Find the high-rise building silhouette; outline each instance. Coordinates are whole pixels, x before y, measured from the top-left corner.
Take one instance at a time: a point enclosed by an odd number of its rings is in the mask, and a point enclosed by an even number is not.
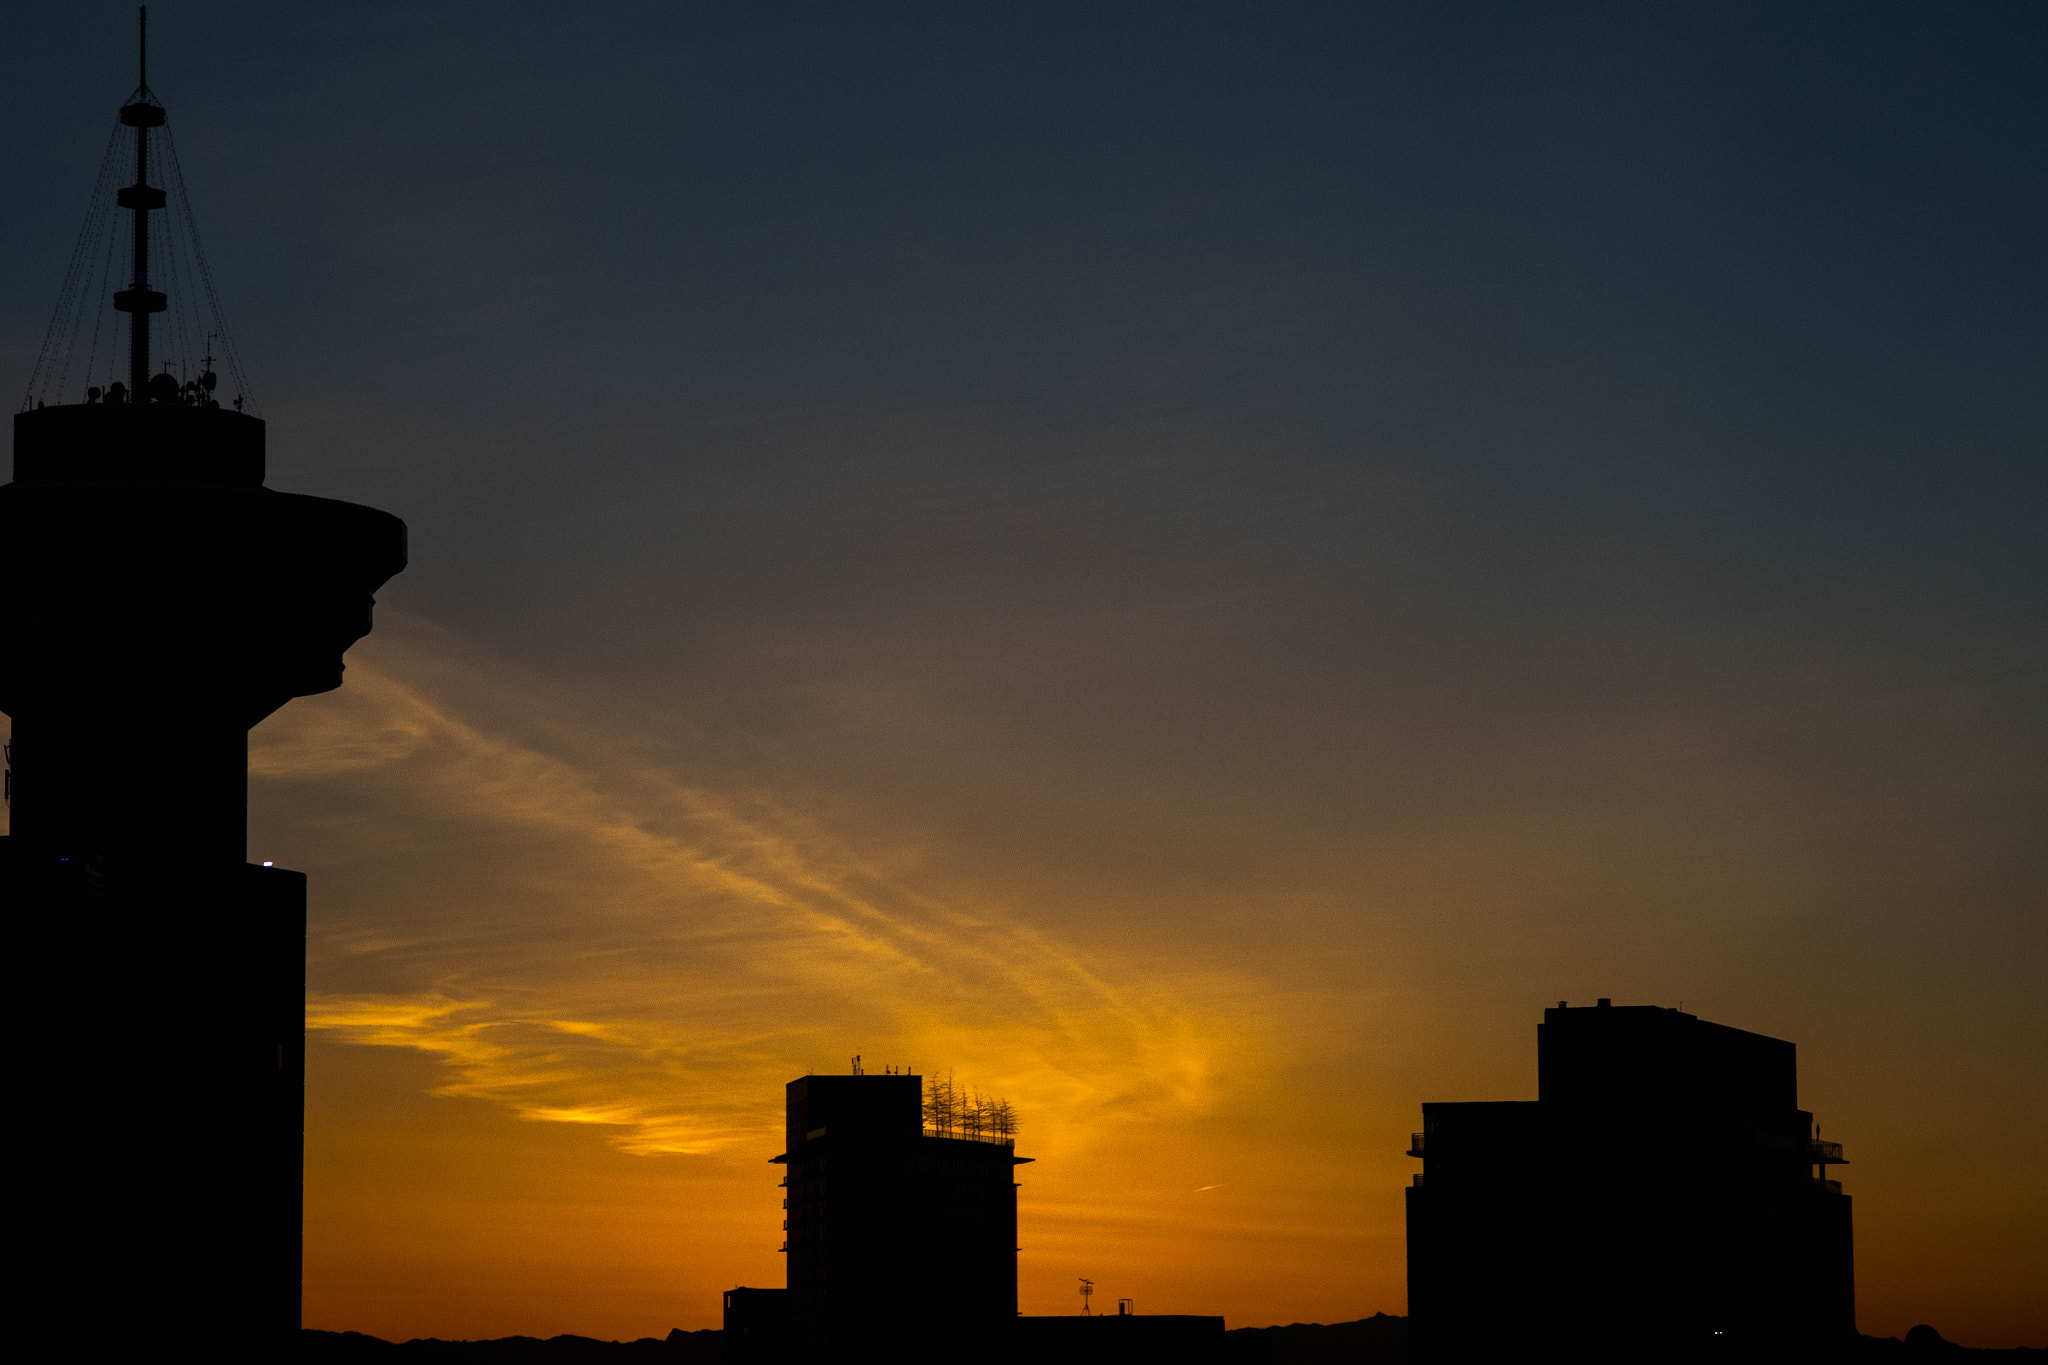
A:
[[[1538,1099],[1532,1102],[1426,1103],[1411,1153],[1425,1162],[1407,1196],[1411,1350],[1422,1365],[1519,1359],[1544,1350],[1553,1358],[1601,1362],[1805,1359],[1855,1336],[1850,1199],[1825,1172],[1844,1161],[1839,1143],[1819,1140],[1811,1114],[1798,1108],[1795,1045],[1655,1006],[1614,1007],[1603,998],[1593,1007],[1547,1009],[1538,1031]]]
[[[164,108],[148,88],[146,65],[135,93],[121,108],[105,174],[134,175],[88,214],[88,238],[125,211],[126,280],[111,301],[128,318],[125,378],[69,392],[53,359],[100,299],[69,278],[29,403],[14,419],[13,481],[0,488],[0,708],[9,714],[11,833],[0,853],[0,884],[17,953],[13,995],[33,1031],[16,1053],[30,1073],[17,1078],[15,1221],[17,1319],[69,1335],[178,1332],[205,1343],[213,1359],[285,1359],[300,1309],[305,876],[247,860],[247,731],[291,699],[340,686],[344,651],[371,628],[372,594],[406,563],[405,524],[373,508],[265,489],[265,422],[218,395],[209,330],[203,370],[152,371],[151,318],[179,304],[152,274],[152,247],[175,267],[167,277],[210,303],[211,281],[189,238],[180,245],[154,217],[190,216],[163,181],[177,175]],[[176,344],[197,349],[191,330],[178,323]]]
[[[801,1077],[786,1086],[786,1151],[772,1160],[786,1167],[787,1324],[798,1335],[841,1339],[902,1334],[905,1320],[1005,1331],[1017,1312],[1017,1186],[1012,1171],[1031,1159],[1016,1156],[1007,1123],[956,1122],[936,1105],[928,1106],[920,1075],[851,1075]]]

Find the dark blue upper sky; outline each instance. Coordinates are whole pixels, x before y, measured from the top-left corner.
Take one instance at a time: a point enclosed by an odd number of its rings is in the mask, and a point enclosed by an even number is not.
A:
[[[1857,687],[1961,689],[1986,752],[2023,752],[2040,737],[2048,7],[2012,4],[1218,5],[160,4],[151,81],[169,108],[222,291],[272,430],[274,484],[390,506],[413,522],[419,558],[388,598],[540,668],[641,692],[715,693],[953,666],[1027,715],[1089,715],[1161,764],[1191,726],[1285,754],[1300,731],[1416,715],[1417,752],[1496,744],[1572,716],[1705,688],[1864,772],[1959,742],[1923,720],[1846,721]],[[3,50],[5,358],[25,379],[114,109],[132,83],[132,10],[113,3],[19,11]],[[1018,659],[1052,655],[1073,665],[1053,681]]]

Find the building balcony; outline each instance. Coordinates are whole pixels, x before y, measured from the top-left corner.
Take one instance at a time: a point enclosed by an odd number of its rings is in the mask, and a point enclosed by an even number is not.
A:
[[[1815,1187],[1825,1194],[1834,1195],[1839,1195],[1843,1194],[1841,1182],[1837,1180],[1823,1178],[1814,1180]]]
[[[1411,1133],[1411,1146],[1406,1155],[1422,1158],[1425,1154],[1425,1140],[1426,1134],[1421,1132]]]
[[[1838,1142],[1810,1139],[1807,1145],[1808,1158],[1814,1163],[1823,1165],[1840,1164],[1848,1164],[1843,1152],[1842,1144]]]

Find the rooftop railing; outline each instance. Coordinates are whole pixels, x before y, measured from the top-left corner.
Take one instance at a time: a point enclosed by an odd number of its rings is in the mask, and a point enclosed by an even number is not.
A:
[[[956,1128],[941,1129],[928,1126],[922,1130],[925,1136],[978,1142],[1014,1148],[1015,1142],[1014,1135],[999,1135],[983,1131],[969,1131]]]

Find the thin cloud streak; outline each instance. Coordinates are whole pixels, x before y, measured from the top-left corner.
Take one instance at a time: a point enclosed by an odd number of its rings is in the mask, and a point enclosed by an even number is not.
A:
[[[1040,1149],[1079,1146],[1116,1126],[1208,1111],[1227,1060],[1250,1046],[1251,1025],[1200,1002],[1213,989],[1241,996],[1239,983],[1146,981],[1117,963],[1105,967],[992,907],[946,904],[876,867],[769,793],[722,791],[631,753],[613,736],[552,711],[548,701],[462,659],[457,641],[401,618],[352,657],[347,688],[291,707],[254,736],[251,773],[261,782],[329,784],[345,791],[350,814],[328,814],[322,846],[358,860],[395,862],[415,874],[373,878],[386,895],[316,919],[310,1026],[359,1045],[409,1048],[437,1058],[447,1074],[433,1093],[489,1100],[528,1120],[598,1126],[626,1152],[704,1154],[773,1139],[778,1086],[793,1073],[852,1054],[956,1075],[1017,1102]]]

